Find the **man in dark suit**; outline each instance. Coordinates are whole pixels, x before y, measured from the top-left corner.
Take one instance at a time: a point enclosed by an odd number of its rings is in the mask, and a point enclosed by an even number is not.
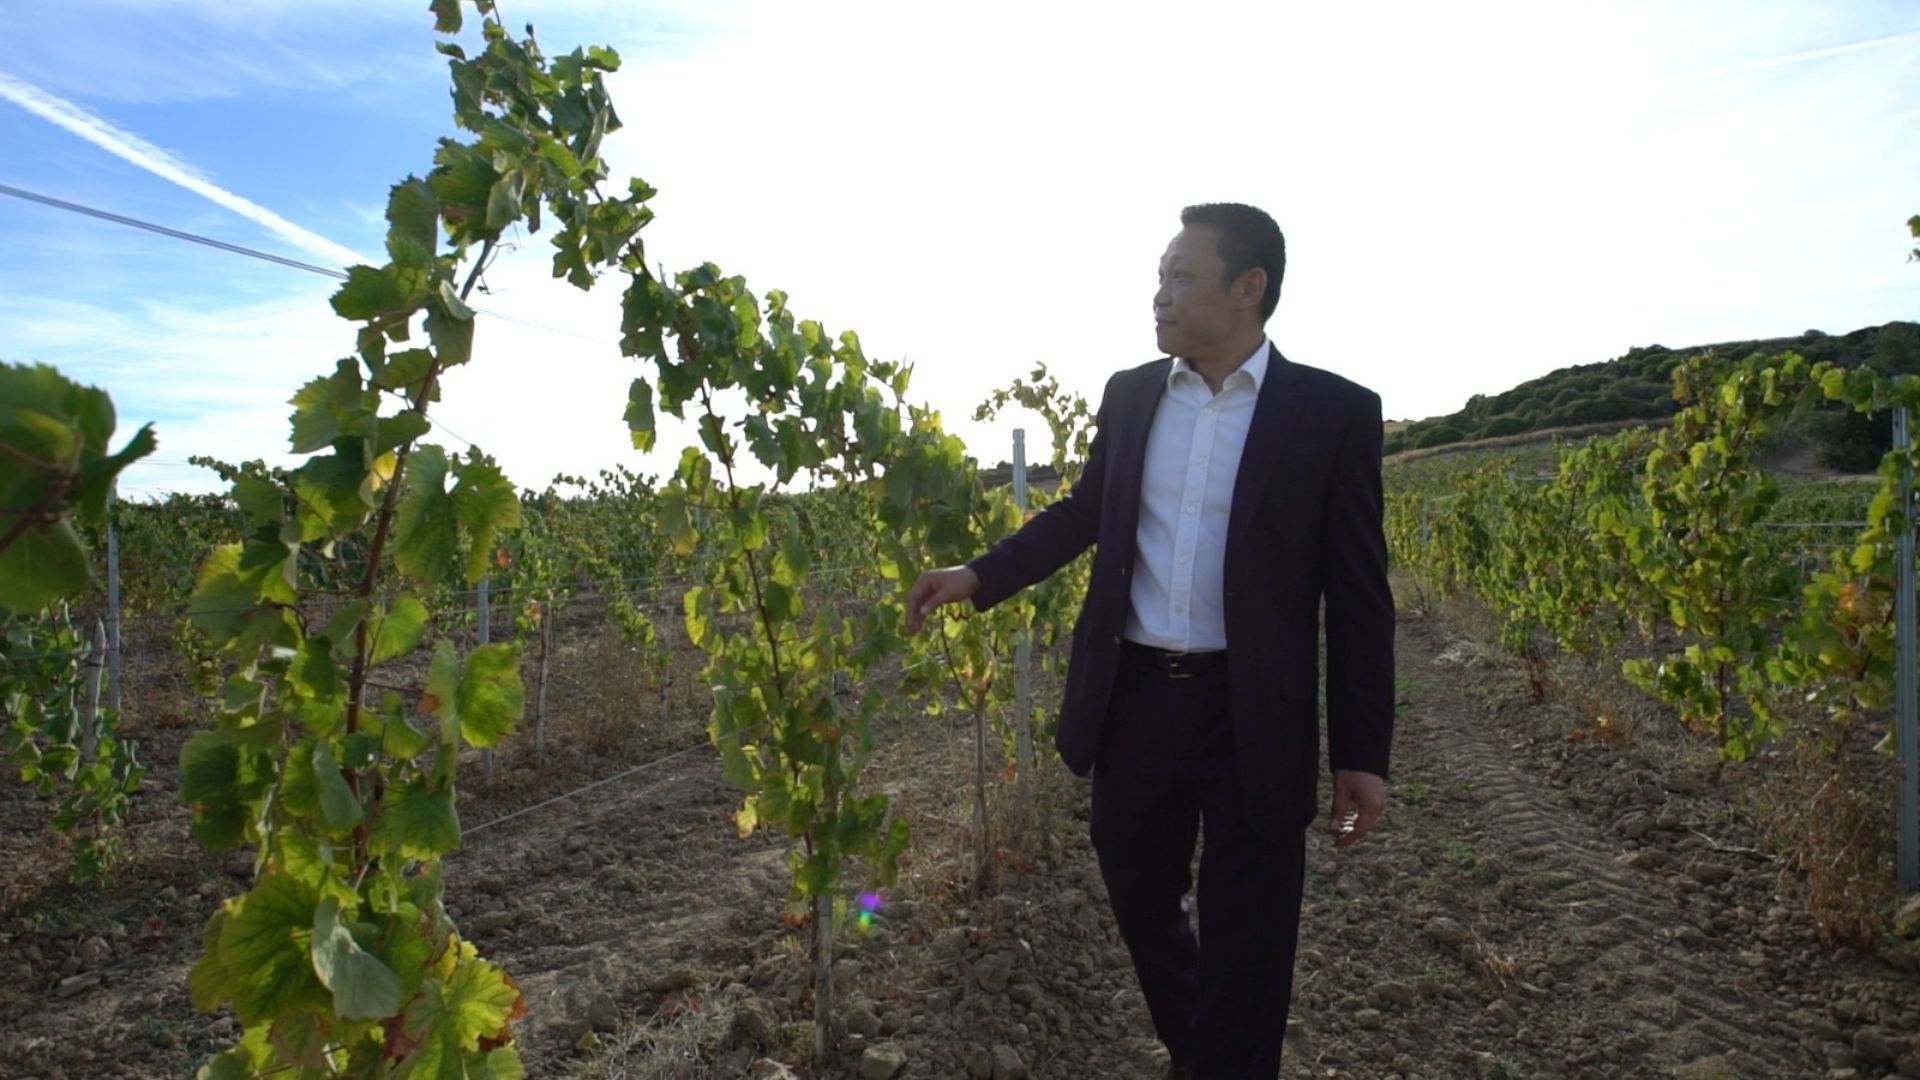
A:
[[[1161,359],[1115,374],[1106,385],[1084,474],[1070,492],[970,564],[922,573],[909,593],[909,631],[940,605],[967,599],[983,611],[1096,546],[1089,589],[1076,625],[1056,746],[1076,775],[1093,775],[1091,835],[1120,932],[1128,947],[1158,1036],[1173,1057],[1169,1077],[1270,1079],[1278,1075],[1297,945],[1307,831],[1317,811],[1319,643],[1324,605],[1328,755],[1333,778],[1331,834],[1340,848],[1361,840],[1383,812],[1393,718],[1393,608],[1382,525],[1380,400],[1376,394],[1335,375],[1287,361],[1263,331],[1277,303],[1285,259],[1283,234],[1265,212],[1235,203],[1189,207],[1163,257],[1153,307]],[[1203,826],[1197,941],[1185,906],[1195,842]]]

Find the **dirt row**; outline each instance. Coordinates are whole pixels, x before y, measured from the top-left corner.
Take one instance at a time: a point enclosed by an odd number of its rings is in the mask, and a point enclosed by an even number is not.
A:
[[[1784,867],[1698,745],[1645,728],[1632,740],[1603,739],[1589,710],[1553,693],[1536,702],[1525,677],[1475,635],[1471,621],[1415,611],[1402,615],[1393,803],[1374,838],[1346,853],[1313,836],[1286,1075],[1359,1078],[1920,1077],[1920,979],[1907,952],[1877,958],[1820,942]],[[555,711],[601,732],[643,698],[655,714],[644,738],[591,740],[571,730],[539,769],[512,754],[492,780],[473,775],[462,799],[470,840],[448,865],[449,904],[486,955],[504,964],[528,994],[519,1032],[530,1076],[1158,1078],[1165,1066],[1113,925],[1086,835],[1084,786],[1058,771],[1045,776],[1039,826],[998,820],[997,881],[975,894],[966,873],[970,730],[945,718],[888,720],[868,778],[914,826],[916,843],[869,930],[849,933],[837,973],[843,1023],[833,1064],[807,1069],[803,947],[785,897],[786,846],[775,836],[736,837],[729,817],[736,804],[710,752],[672,753],[699,740],[697,697],[683,670],[646,686],[590,677],[622,664],[620,646],[592,637],[564,644]],[[200,924],[221,898],[242,887],[243,861],[198,854],[175,807],[147,822],[128,881],[108,892],[11,888],[0,918],[0,1075],[46,1077],[180,1075],[233,1036],[231,1020],[194,1013],[184,991]],[[0,812],[7,850],[24,851],[44,819],[9,789]],[[472,828],[597,778],[618,777],[595,791],[477,830]]]

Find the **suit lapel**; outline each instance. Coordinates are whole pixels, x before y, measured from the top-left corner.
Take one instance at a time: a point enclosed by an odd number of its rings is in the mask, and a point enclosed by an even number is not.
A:
[[[1288,392],[1288,387],[1300,378],[1301,370],[1282,356],[1276,347],[1270,346],[1267,371],[1258,395],[1234,483],[1227,537],[1228,551],[1232,551],[1252,520],[1266,485],[1302,426],[1304,405],[1299,394]]]
[[[1148,439],[1158,404],[1165,392],[1172,359],[1164,359],[1143,370],[1140,385],[1124,398],[1123,412],[1118,417],[1113,443],[1122,456],[1116,461],[1117,470],[1111,473],[1112,481],[1107,493],[1109,499],[1117,498],[1119,534],[1131,546],[1138,524],[1138,517]]]

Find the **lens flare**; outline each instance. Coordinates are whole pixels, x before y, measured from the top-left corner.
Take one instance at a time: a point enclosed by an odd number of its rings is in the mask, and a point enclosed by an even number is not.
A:
[[[857,924],[861,931],[870,931],[874,916],[882,906],[882,898],[878,892],[867,892],[859,895],[857,899],[857,903],[860,909],[856,919]]]

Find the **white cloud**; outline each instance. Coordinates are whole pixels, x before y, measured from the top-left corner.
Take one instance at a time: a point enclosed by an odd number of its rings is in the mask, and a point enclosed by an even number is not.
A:
[[[1876,297],[1912,271],[1877,251],[1898,245],[1920,156],[1910,138],[1917,50],[1911,40],[1747,72],[1738,63],[1848,41],[1848,30],[1765,5],[1423,6],[1182,5],[1177,19],[1168,10],[988,2],[940,12],[900,5],[787,6],[700,56],[623,71],[614,84],[617,102],[686,102],[656,110],[611,144],[616,171],[635,170],[661,189],[654,248],[672,266],[700,256],[794,294],[796,308],[860,330],[873,350],[920,361],[920,394],[966,405],[1045,358],[1092,397],[1110,372],[1152,356],[1147,315],[1154,262],[1184,203],[1228,198],[1266,206],[1288,231],[1292,259],[1273,337],[1295,359],[1339,370],[1383,391],[1390,415],[1429,415],[1561,365],[1600,360],[1659,333],[1672,345],[1803,329],[1866,313],[1816,300],[1817,290]],[[1728,69],[1714,79],[1680,78],[1705,66]]]
[[[538,20],[551,49],[606,39],[629,58],[612,89],[628,128],[608,141],[616,175],[641,174],[661,189],[648,252],[671,271],[708,258],[837,330],[858,328],[870,353],[916,363],[915,399],[936,404],[985,461],[1007,457],[1012,421],[980,426],[964,419],[987,393],[1047,360],[1072,388],[1094,398],[1109,372],[1153,357],[1149,310],[1155,260],[1187,202],[1230,198],[1267,206],[1288,231],[1291,261],[1273,337],[1295,359],[1341,371],[1383,392],[1389,416],[1429,416],[1563,365],[1595,361],[1653,341],[1675,346],[1820,329],[1838,332],[1912,311],[1904,232],[1920,151],[1909,135],[1920,109],[1920,44],[1894,8],[1849,18],[1799,5],[1683,3],[1318,6],[1187,3],[1180,10],[988,1],[957,9],[891,4],[735,5],[708,16],[700,46],[647,58],[660,30],[639,16],[594,26],[588,8],[526,3],[508,13]],[[351,332],[326,312],[323,283],[271,303],[237,304],[210,291],[205,309],[143,309],[117,323],[110,303],[82,310],[0,305],[8,338],[36,335],[45,360],[76,356],[182,412],[162,428],[163,456],[251,457],[285,445],[285,397],[344,352]],[[545,238],[534,238],[494,269],[479,307],[568,331],[483,319],[472,365],[449,374],[442,416],[453,432],[480,441],[522,485],[619,461],[658,471],[673,457],[629,451],[619,412],[636,365],[617,356],[617,280],[586,297],[547,276]],[[165,341],[202,318],[261,321]]]
[[[370,261],[366,257],[298,225],[265,208],[218,185],[174,155],[72,103],[0,71],[0,97],[134,165],[205,198],[260,225],[292,245],[341,266]]]
[[[7,34],[0,36],[0,67],[57,94],[92,102],[174,105],[234,100],[269,94],[326,95],[332,102],[383,113],[444,77],[444,60],[432,51],[433,19],[424,0],[332,0],[324,4],[293,0],[66,0],[58,5],[29,3],[8,10]],[[516,32],[527,19],[537,22],[543,41],[619,37],[633,54],[683,51],[735,16],[740,5],[731,0],[670,0],[639,5],[610,4],[602,0],[524,0],[504,6]],[[468,38],[477,38],[469,7]]]

